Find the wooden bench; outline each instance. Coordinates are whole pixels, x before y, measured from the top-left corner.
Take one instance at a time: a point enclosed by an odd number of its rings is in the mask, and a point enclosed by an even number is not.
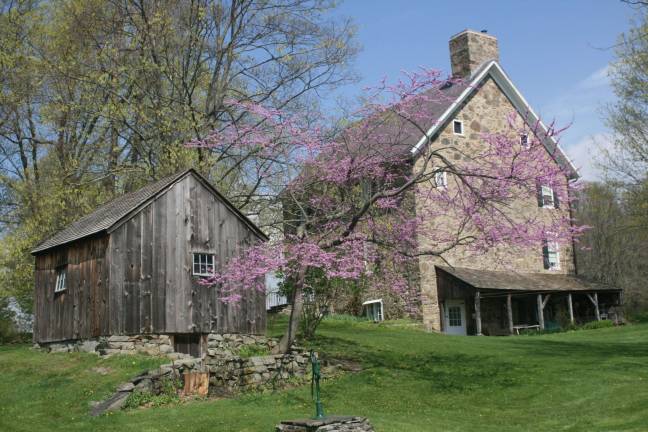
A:
[[[513,328],[516,334],[519,335],[521,329],[534,329],[539,330],[540,328],[539,324],[533,325],[521,324],[523,325],[514,325]]]

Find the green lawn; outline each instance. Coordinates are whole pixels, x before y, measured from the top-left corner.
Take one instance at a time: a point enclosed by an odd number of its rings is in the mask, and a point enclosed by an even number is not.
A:
[[[648,324],[549,335],[500,338],[490,337],[451,337],[426,333],[400,322],[377,325],[366,323],[327,321],[322,324],[316,346],[327,354],[357,360],[365,366],[364,371],[323,383],[323,399],[326,413],[367,415],[378,431],[593,431],[648,430]],[[102,360],[87,354],[45,354],[21,347],[0,347],[0,431],[66,430],[145,431],[271,431],[278,420],[311,415],[312,406],[308,387],[273,393],[247,395],[231,400],[198,401],[175,406],[127,411],[96,418],[87,416],[89,402],[107,394],[127,377],[156,364],[155,359],[125,357]],[[96,372],[96,367],[110,368],[105,376]],[[276,324],[269,331],[276,334]]]

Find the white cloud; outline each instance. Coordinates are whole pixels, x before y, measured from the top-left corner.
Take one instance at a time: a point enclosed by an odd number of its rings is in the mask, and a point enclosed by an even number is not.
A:
[[[573,144],[569,144],[565,145],[565,151],[578,169],[581,176],[584,180],[600,180],[603,174],[597,165],[597,161],[600,161],[603,150],[613,151],[613,134],[606,132],[602,132],[591,135],[585,136]]]
[[[610,79],[609,74],[612,65],[608,64],[593,73],[578,83],[576,87],[579,89],[586,90],[595,89],[603,87],[609,87],[610,83]]]

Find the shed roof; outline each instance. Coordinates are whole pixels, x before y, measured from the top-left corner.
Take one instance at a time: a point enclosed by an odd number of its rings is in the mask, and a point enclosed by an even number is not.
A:
[[[601,284],[589,282],[573,275],[561,274],[533,273],[519,273],[511,271],[496,271],[444,266],[436,266],[436,268],[451,275],[476,288],[481,289],[511,291],[551,292],[560,291],[620,291],[620,289]]]
[[[228,200],[221,194],[202,176],[193,169],[187,169],[153,182],[133,192],[122,195],[100,206],[96,210],[72,223],[41,243],[30,252],[34,255],[55,247],[75,241],[89,236],[108,231],[135,211],[144,206],[161,194],[178,181],[190,174],[194,175],[225,203],[236,215],[258,235],[264,239],[269,238],[257,226],[244,215]]]

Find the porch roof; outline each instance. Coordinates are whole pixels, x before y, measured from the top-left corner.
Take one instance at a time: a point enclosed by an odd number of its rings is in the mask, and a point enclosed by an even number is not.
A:
[[[435,267],[476,288],[481,289],[511,291],[555,292],[560,291],[566,292],[575,291],[621,291],[620,289],[601,284],[589,282],[573,275],[561,274],[533,273],[518,273],[511,271],[496,271],[444,266]]]

